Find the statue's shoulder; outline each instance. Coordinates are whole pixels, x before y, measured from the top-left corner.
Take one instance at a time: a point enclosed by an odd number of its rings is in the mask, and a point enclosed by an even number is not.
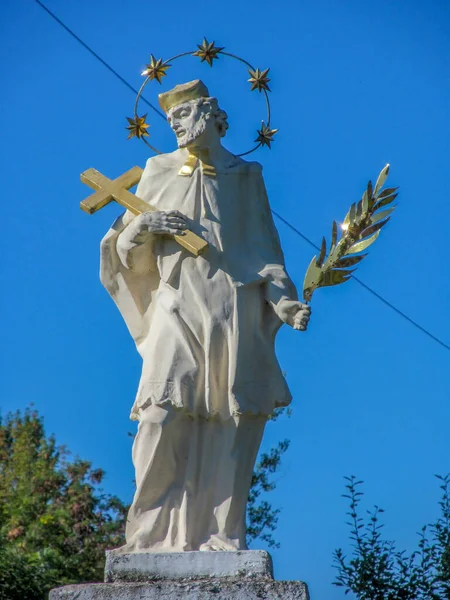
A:
[[[148,159],[145,167],[144,174],[147,177],[168,171],[174,170],[178,171],[185,163],[188,157],[188,152],[184,149],[178,149],[170,153],[159,154]],[[232,174],[261,174],[262,170],[262,165],[255,161],[247,161],[240,157],[226,150],[220,165],[216,165],[217,172]]]
[[[247,173],[251,173],[260,174],[263,168],[261,164],[255,161],[247,161],[236,155],[230,153],[229,162],[227,166],[230,172]]]
[[[179,169],[184,163],[186,159],[186,152],[182,150],[178,149],[170,153],[159,154],[148,159],[145,168],[145,175],[149,176],[164,171],[175,169]]]

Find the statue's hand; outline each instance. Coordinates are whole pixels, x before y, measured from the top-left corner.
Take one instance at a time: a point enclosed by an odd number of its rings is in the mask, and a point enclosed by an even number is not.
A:
[[[135,232],[138,233],[145,231],[155,234],[160,234],[183,235],[188,227],[186,219],[179,211],[175,210],[169,211],[151,211],[143,213],[135,218],[130,225]]]
[[[128,267],[128,253],[138,245],[144,243],[148,238],[145,237],[147,232],[159,234],[184,235],[185,231],[188,227],[185,217],[178,211],[174,210],[163,212],[164,211],[145,212],[135,217],[118,236],[116,248],[120,259],[123,264]]]
[[[295,330],[306,331],[310,319],[311,311],[311,307],[299,301],[289,301],[285,300],[280,303],[277,311],[280,318],[286,323],[292,326]]]

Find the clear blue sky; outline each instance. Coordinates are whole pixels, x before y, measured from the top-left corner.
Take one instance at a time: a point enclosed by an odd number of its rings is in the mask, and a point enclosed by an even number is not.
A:
[[[164,57],[194,48],[204,35],[262,68],[272,67],[273,125],[280,130],[272,150],[260,150],[253,157],[262,162],[272,207],[318,243],[335,218],[342,219],[350,203],[359,199],[365,185],[388,161],[392,166],[390,184],[401,186],[400,202],[394,217],[357,272],[360,278],[438,336],[450,344],[449,228],[450,224],[450,6],[447,0],[395,0],[237,1],[211,3],[78,0],[74,2],[47,0],[47,5],[135,87],[141,84],[140,72],[150,53]],[[111,177],[147,160],[147,147],[136,140],[126,141],[125,117],[132,115],[134,95],[62,29],[32,0],[7,0],[2,3],[0,23],[1,82],[2,280],[2,412],[35,404],[59,442],[107,471],[105,489],[129,501],[133,493],[129,432],[135,427],[128,419],[140,371],[139,359],[117,310],[98,280],[98,243],[119,210],[113,205],[90,218],[79,210],[79,203],[88,193],[78,174],[92,165]],[[337,600],[345,596],[333,587],[332,552],[338,545],[348,548],[342,476],[354,474],[366,481],[367,504],[377,503],[386,509],[387,535],[409,550],[415,542],[415,531],[436,515],[438,490],[432,474],[450,472],[450,353],[412,327],[355,282],[315,293],[310,331],[303,335],[284,327],[278,339],[278,354],[294,395],[293,416],[268,427],[263,448],[267,449],[283,437],[293,440],[270,500],[282,509],[277,535],[282,547],[273,553],[277,578],[307,580],[314,600]],[[232,61],[222,61],[213,69],[188,58],[177,63],[161,89],[201,76],[230,115],[229,149],[238,153],[247,147],[264,114],[262,98],[247,92],[246,69]],[[278,221],[290,274],[300,287],[312,249]],[[149,112],[153,140],[168,152],[176,144],[165,123]],[[155,82],[146,95],[153,102],[160,87]]]

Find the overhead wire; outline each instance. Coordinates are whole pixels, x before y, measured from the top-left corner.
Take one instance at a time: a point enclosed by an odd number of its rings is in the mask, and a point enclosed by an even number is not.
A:
[[[111,66],[103,59],[87,44],[49,9],[39,0],[34,1],[45,11],[63,28],[107,69],[137,96],[138,90],[135,88]],[[165,115],[156,107],[144,97],[140,99],[145,103],[156,113],[166,121]]]
[[[123,84],[137,95],[138,91],[97,53],[74,32],[46,6],[39,0],[34,1],[93,56],[119,80]],[[352,278],[367,291],[389,308],[421,332],[444,348],[450,351],[450,346],[407,315],[356,276],[352,274]],[[307,243],[316,250],[321,249],[296,227],[272,208],[272,213],[283,223]],[[165,116],[150,102],[142,96],[141,100],[147,104],[152,110],[165,120]]]

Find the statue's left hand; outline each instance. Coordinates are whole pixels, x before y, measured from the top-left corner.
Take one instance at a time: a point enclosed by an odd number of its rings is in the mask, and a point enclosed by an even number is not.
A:
[[[310,319],[311,311],[311,307],[299,301],[291,301],[283,300],[278,308],[279,317],[286,323],[292,326],[295,330],[306,331]]]

